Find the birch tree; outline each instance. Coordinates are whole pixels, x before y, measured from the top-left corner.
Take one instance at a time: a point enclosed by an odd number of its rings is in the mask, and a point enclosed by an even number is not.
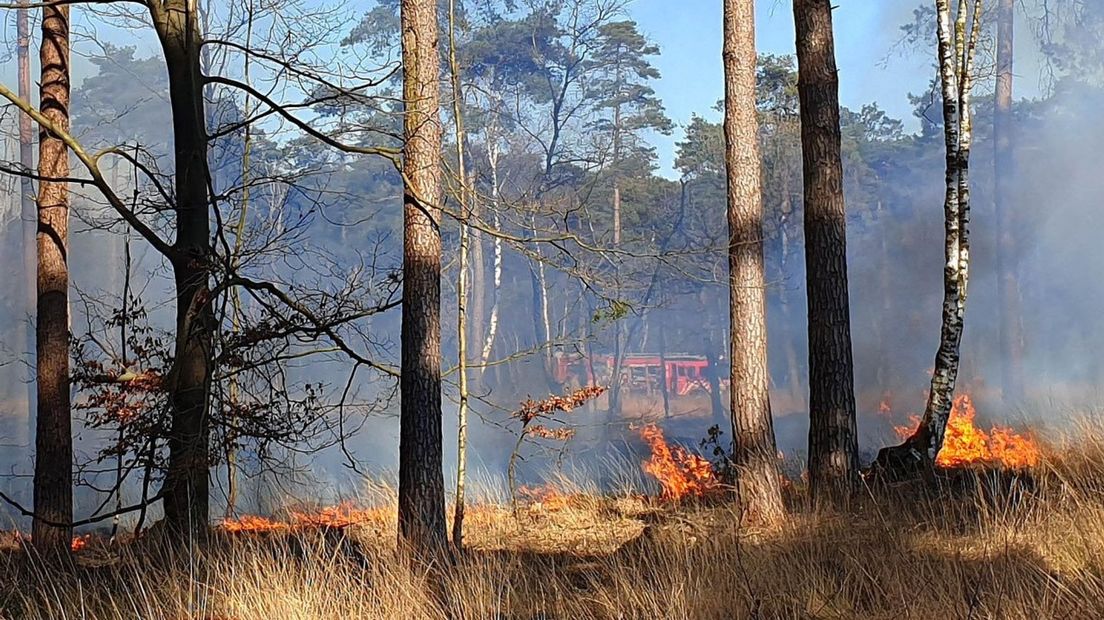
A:
[[[959,367],[970,259],[969,248],[970,187],[969,164],[972,133],[971,93],[973,84],[973,65],[981,29],[983,0],[960,0],[956,15],[952,15],[951,0],[936,0],[939,72],[942,101],[946,155],[945,196],[944,292],[940,338],[925,410],[919,426],[902,445],[882,449],[876,463],[895,473],[931,469],[942,446],[951,408]]]
[[[448,22],[449,68],[451,89],[457,177],[458,186],[455,193],[458,198],[461,213],[458,268],[457,301],[458,399],[456,492],[452,536],[454,546],[459,550],[463,547],[463,525],[465,513],[465,491],[467,456],[467,425],[469,398],[468,377],[468,327],[467,323],[469,248],[469,231],[466,219],[469,215],[472,194],[469,190],[466,165],[463,92],[456,48],[456,0],[449,0]],[[482,268],[481,261],[475,272],[480,272]],[[477,317],[482,318],[482,309]]]

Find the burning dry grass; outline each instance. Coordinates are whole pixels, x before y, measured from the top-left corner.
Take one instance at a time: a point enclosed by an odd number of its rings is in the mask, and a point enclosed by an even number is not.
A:
[[[937,464],[943,467],[958,467],[979,464],[994,464],[1011,469],[1022,469],[1037,466],[1042,457],[1041,449],[1033,436],[1019,433],[1008,427],[994,426],[987,432],[975,424],[977,412],[972,399],[969,394],[961,394],[954,399],[947,425],[943,447],[937,457]],[[900,439],[908,438],[920,422],[919,416],[911,415],[909,425],[893,427]],[[891,414],[887,406],[880,408],[882,414]]]
[[[517,516],[507,507],[479,505],[469,511],[469,551],[438,581],[394,549],[394,520],[382,511],[339,527],[299,527],[262,534],[225,533],[204,552],[183,556],[141,546],[97,550],[94,542],[79,555],[98,553],[112,556],[68,574],[45,571],[17,553],[6,554],[0,575],[0,617],[39,619],[84,618],[174,620],[193,618],[248,620],[354,618],[1018,618],[1104,618],[1104,434],[1086,429],[1074,443],[1056,445],[1034,471],[1030,485],[1013,476],[993,476],[976,483],[920,492],[909,486],[874,489],[848,513],[810,513],[795,505],[793,522],[782,532],[768,533],[740,527],[740,510],[726,501],[674,504],[637,497],[601,497],[578,489],[540,488],[525,498]]]

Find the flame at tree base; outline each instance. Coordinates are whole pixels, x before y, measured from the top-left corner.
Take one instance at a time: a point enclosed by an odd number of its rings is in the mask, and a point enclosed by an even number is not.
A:
[[[976,409],[969,395],[963,394],[954,399],[944,438],[944,444],[936,459],[936,465],[947,468],[981,464],[998,464],[1011,469],[1023,469],[1037,466],[1041,459],[1041,449],[1032,437],[1018,434],[1012,428],[993,426],[988,433],[975,426]],[[894,426],[895,433],[902,439],[910,437],[921,420],[913,414],[910,418],[911,426]]]
[[[678,446],[671,446],[666,442],[662,430],[652,423],[640,429],[641,438],[650,446],[651,457],[642,464],[643,469],[657,480],[661,486],[661,499],[675,501],[682,499],[688,496],[700,497],[718,488],[720,483],[709,461]]]

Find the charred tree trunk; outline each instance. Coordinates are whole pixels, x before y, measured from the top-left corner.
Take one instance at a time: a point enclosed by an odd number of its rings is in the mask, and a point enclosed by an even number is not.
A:
[[[203,94],[204,82],[200,64],[201,36],[196,5],[190,0],[171,0],[148,4],[166,59],[173,124],[176,202],[176,237],[172,262],[176,292],[176,336],[174,362],[168,381],[171,420],[168,441],[169,454],[166,476],[162,488],[165,526],[177,535],[201,537],[207,532],[209,507],[209,392],[212,369],[214,318],[208,289],[212,257],[210,238],[207,146]]]
[[[68,149],[60,137],[42,129],[39,134],[39,194],[38,199],[36,352],[37,412],[33,490],[35,515],[32,534],[34,546],[44,554],[63,555],[68,553],[72,534],[72,471],[73,452],[71,426],[69,368],[68,245],[69,194],[67,182],[49,180],[69,177]],[[69,5],[51,2],[43,7],[40,54],[41,71],[40,96],[42,114],[60,130],[68,132],[70,93]]]
[[[1002,372],[1002,391],[1005,403],[1014,404],[1022,400],[1024,395],[1024,372],[1023,368],[1024,342],[1020,294],[1015,259],[1017,255],[1015,201],[1011,180],[1015,177],[1012,128],[1014,0],[999,0],[997,10],[997,76],[994,127],[995,151],[994,155],[995,215],[998,241],[997,250],[998,275],[997,282],[1000,307],[1000,345]]]
[[[737,486],[739,498],[750,518],[765,524],[779,524],[785,517],[781,498],[780,477],[769,397],[762,218],[761,176],[756,113],[756,59],[754,17],[754,2],[750,0],[723,0],[723,61],[725,77],[725,109],[724,128],[727,171],[727,215],[729,228],[731,385],[730,396],[733,433],[733,459],[738,472]]]
[[[843,188],[838,80],[833,41],[832,8],[829,0],[794,0],[794,9],[799,71],[799,89],[804,180],[804,229],[806,244],[806,275],[808,302],[809,384],[810,426],[808,448],[808,468],[812,500],[844,501],[858,486],[859,472],[846,251],[846,212]]]
[[[22,176],[20,180],[20,205],[22,241],[22,297],[25,309],[25,316],[20,318],[23,352],[30,353],[36,350],[36,335],[30,328],[28,321],[35,313],[37,302],[36,264],[37,260],[37,211],[33,182],[29,176]],[[17,12],[17,32],[18,96],[26,102],[32,101],[31,92],[30,31],[29,8],[20,8]],[[32,119],[26,114],[20,114],[19,119],[19,155],[21,167],[28,172],[34,168]],[[34,383],[28,382],[26,386],[27,402],[22,425],[28,439],[34,435],[35,416],[37,389]],[[29,0],[24,0],[23,4],[29,4]]]
[[[439,157],[442,143],[439,115],[439,65],[436,3],[431,0],[402,0],[400,7],[402,38],[404,125],[404,244],[401,346],[401,397],[398,514],[400,541],[412,547],[430,562],[447,552],[443,466],[440,350],[441,258],[440,217],[441,182]]]
[[[970,207],[969,162],[972,133],[971,91],[974,53],[980,36],[982,0],[973,0],[959,7],[957,19],[952,21],[950,0],[936,0],[938,27],[938,46],[946,145],[945,245],[944,290],[940,344],[936,355],[929,394],[923,418],[915,432],[901,445],[882,449],[875,464],[893,477],[931,470],[942,447],[957,378],[967,290],[969,261],[969,211]]]

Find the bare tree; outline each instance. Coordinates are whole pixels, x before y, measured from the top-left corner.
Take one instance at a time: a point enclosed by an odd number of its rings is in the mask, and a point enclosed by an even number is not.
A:
[[[808,308],[810,423],[808,450],[808,466],[811,497],[815,500],[845,499],[856,487],[858,479],[857,437],[846,250],[846,206],[844,201],[838,80],[834,50],[831,4],[829,0],[795,0],[794,9],[798,64],[804,183],[804,222]]]
[[[402,41],[404,124],[404,153],[402,169],[404,184],[403,210],[404,214],[403,288],[401,340],[401,407],[399,461],[399,539],[432,557],[447,551],[443,472],[440,347],[441,258],[440,213],[441,184],[440,159],[442,130],[439,115],[439,65],[436,3],[432,0],[402,0],[400,7]]]
[[[354,266],[348,272],[327,263],[315,275],[342,278],[341,285],[282,282],[274,272],[260,279],[248,277],[253,261],[265,263],[264,255],[289,250],[285,244],[299,234],[280,217],[264,226],[266,236],[233,250],[219,207],[233,196],[242,196],[242,214],[250,203],[247,187],[262,188],[256,199],[282,200],[270,186],[294,183],[298,173],[242,174],[243,185],[219,191],[208,162],[208,145],[258,120],[275,114],[321,143],[343,152],[383,156],[398,165],[398,149],[350,145],[296,118],[290,111],[304,104],[282,104],[248,85],[222,76],[201,74],[201,47],[218,44],[305,80],[328,85],[327,76],[263,48],[213,38],[202,40],[195,0],[141,2],[161,41],[168,70],[168,95],[173,119],[174,175],[160,173],[155,156],[140,149],[115,145],[95,151],[87,150],[66,128],[0,83],[0,94],[68,147],[88,174],[79,180],[95,187],[117,215],[173,267],[177,297],[175,343],[162,357],[173,362],[162,370],[132,373],[130,368],[115,368],[125,358],[100,341],[89,347],[84,385],[104,393],[134,374],[149,380],[147,387],[165,396],[166,407],[143,412],[143,420],[123,433],[128,438],[146,428],[146,435],[112,449],[111,455],[132,454],[145,472],[141,504],[120,509],[143,512],[151,502],[165,500],[165,527],[183,540],[208,528],[209,482],[212,454],[227,454],[226,444],[247,439],[258,442],[258,454],[271,444],[291,445],[323,431],[340,443],[348,434],[344,426],[346,409],[371,410],[377,403],[348,403],[343,394],[335,405],[320,403],[320,383],[297,388],[300,398],[291,395],[284,372],[287,360],[337,351],[354,362],[350,384],[359,368],[370,368],[387,377],[398,378],[398,370],[358,352],[346,338],[359,337],[370,351],[379,349],[355,322],[395,307],[399,278],[393,273],[363,278]],[[213,86],[233,88],[266,108],[241,122],[237,117],[228,126],[206,127],[204,89]],[[235,323],[230,313],[215,317],[212,299],[227,300],[240,289],[257,304],[253,316],[244,317],[240,331],[216,339],[221,322]],[[134,202],[123,201],[99,166],[104,158],[120,158],[135,166]],[[100,508],[82,520],[40,518],[55,524],[92,523],[113,516]],[[147,495],[149,477],[165,472],[161,491]],[[224,384],[238,385],[243,402],[225,398]],[[360,303],[365,291],[384,293],[370,308]],[[268,386],[267,401],[282,400],[268,407],[253,382]],[[89,409],[102,420],[106,407],[91,405]],[[4,497],[26,516],[36,513]],[[175,241],[167,241],[161,228],[174,231]],[[130,472],[114,470],[118,483]],[[125,13],[125,19],[142,20],[142,15]],[[330,346],[311,347],[324,338]],[[336,423],[325,415],[336,411]],[[353,92],[337,86],[343,96]],[[167,460],[159,455],[167,445]],[[216,252],[212,237],[224,253]],[[321,93],[323,102],[334,95]]]
[[[919,426],[902,445],[885,448],[878,454],[877,463],[894,474],[930,470],[943,444],[959,367],[969,268],[969,223],[970,203],[969,160],[972,141],[972,121],[971,98],[974,59],[981,28],[983,0],[972,0],[959,3],[957,17],[952,19],[950,0],[936,0],[938,53],[946,150],[945,237],[944,294],[940,340],[924,414]]]
[[[37,256],[36,368],[37,404],[34,479],[34,514],[32,536],[35,547],[44,553],[63,554],[68,553],[72,532],[73,502],[72,471],[73,453],[71,423],[69,364],[68,235],[69,231],[68,148],[59,136],[44,129],[39,134],[39,176]],[[59,128],[67,130],[69,125],[70,80],[69,5],[52,1],[42,8],[40,59],[41,67],[40,96],[42,113]]]
[[[190,0],[148,0],[147,5],[165,55],[169,78],[170,105],[172,109],[175,165],[176,233],[171,259],[176,287],[176,340],[174,365],[167,380],[172,417],[168,440],[169,461],[163,488],[165,521],[170,530],[181,533],[203,534],[208,525],[209,483],[209,393],[212,368],[212,339],[214,326],[209,285],[211,261],[207,147],[203,90],[205,83],[200,67],[201,34],[197,4]]]
[[[756,113],[756,61],[754,17],[754,2],[750,0],[723,0],[723,61],[725,76],[725,159],[727,166],[727,211],[729,231],[729,265],[731,380],[730,402],[733,432],[733,460],[737,470],[738,496],[750,517],[767,524],[779,524],[785,517],[781,496],[780,477],[769,397],[762,218],[761,176]]]

